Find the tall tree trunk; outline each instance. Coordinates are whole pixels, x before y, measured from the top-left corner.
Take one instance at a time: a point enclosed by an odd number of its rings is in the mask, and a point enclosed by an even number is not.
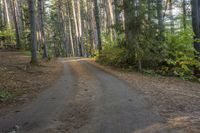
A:
[[[95,15],[94,9],[92,8],[94,5],[93,1],[92,3],[93,0],[88,0],[91,2],[87,4],[87,14],[88,14],[87,16],[86,29],[89,29],[87,33],[88,33],[88,34],[87,38],[88,37],[87,41],[88,39],[88,44],[90,44],[90,49],[88,48],[89,53],[88,55],[90,54],[91,56],[94,55],[94,51],[92,50],[98,50],[99,45],[98,44],[98,35],[96,26]]]
[[[100,53],[102,49],[101,31],[100,24],[99,10],[98,5],[98,0],[94,0],[94,9],[95,19],[97,31],[98,41],[98,49]]]
[[[157,0],[157,13],[158,25],[159,35],[160,33],[159,38],[161,40],[165,39],[164,38],[163,34],[164,30],[163,15],[163,0]]]
[[[23,8],[23,4],[21,0],[18,1],[19,9],[19,15],[20,13],[19,17],[20,15],[21,25],[21,31],[22,33],[25,29],[25,21]]]
[[[10,18],[8,9],[8,5],[7,0],[4,0],[4,6],[5,12],[6,24],[8,28],[11,28]]]
[[[16,0],[13,0],[12,6],[13,12],[13,17],[15,28],[16,41],[17,49],[20,49],[21,47],[20,40],[19,27],[17,18],[16,7]]]
[[[3,2],[4,1],[0,0],[0,31],[3,30],[4,25],[3,21],[4,23],[3,16]],[[3,45],[3,39],[4,38],[0,37],[0,46]]]
[[[172,0],[169,0],[169,5],[170,19],[171,33],[174,33],[174,23],[173,10],[173,5]]]
[[[115,39],[116,37],[116,32],[114,28],[112,28],[114,25],[115,24],[114,20],[115,22],[114,17],[113,8],[112,4],[113,0],[105,0],[108,2],[107,6],[109,14],[108,17],[109,22],[110,26],[109,24],[110,28],[109,26],[110,30],[111,40]]]
[[[67,41],[68,43],[67,39],[66,30],[66,26],[65,21],[64,12],[62,8],[63,1],[62,0],[58,0],[58,12],[60,27],[58,28],[60,28],[62,35],[61,34],[62,38],[65,51],[65,56],[68,56],[68,52]]]
[[[187,24],[185,23],[187,23],[186,19],[187,19],[186,15],[187,17],[186,10],[186,0],[183,0],[182,4],[183,14],[183,28],[186,29],[187,28]]]
[[[69,39],[71,46],[71,56],[75,56],[75,51],[73,39],[72,31],[72,27],[71,20],[70,11],[69,2],[67,2],[66,5],[68,20],[69,34]]]
[[[75,2],[74,0],[70,1],[72,2],[72,9],[73,17],[75,28],[76,42],[78,46],[78,50],[79,52],[78,51],[79,56],[82,56],[82,49],[80,41],[79,31],[77,19],[76,15]]]
[[[198,0],[192,0],[192,22],[193,30],[195,35],[194,36],[194,47],[197,52],[195,53],[197,57],[198,56],[199,58],[200,54],[200,41],[199,43],[200,37],[200,1]],[[200,77],[200,70],[197,68],[195,68],[194,72],[197,77]]]
[[[72,29],[71,20],[69,18],[68,22],[69,26],[69,32],[70,40],[71,48],[72,56],[75,56],[75,52],[73,40]]]
[[[135,24],[136,18],[138,14],[138,12],[136,10],[136,4],[137,0],[131,0],[133,1],[126,0],[128,1],[124,0],[123,2],[124,10],[124,21],[125,37],[125,44],[127,48],[129,48],[132,52],[132,49],[130,49],[135,43],[135,33],[137,32],[136,29]]]
[[[40,23],[41,28],[40,26],[41,34],[41,36],[43,48],[43,58],[47,58],[48,56],[47,48],[46,37],[45,33],[44,29],[45,31],[44,24],[44,11],[45,13],[44,8],[44,0],[38,0],[39,12],[38,10],[39,14],[40,18],[39,17]]]
[[[89,9],[89,2],[86,1],[88,0],[83,0],[82,3],[81,7],[81,11],[82,15],[81,13],[82,22],[83,36],[85,37],[84,44],[84,50],[87,58],[88,56],[89,58],[89,54],[92,55],[92,54],[91,50],[90,52],[88,46],[90,43],[92,49],[92,45],[89,37],[91,36],[92,31],[90,27],[92,27],[92,22],[90,26],[89,25],[89,20],[93,21],[91,20],[93,19],[89,19],[90,17],[91,16],[92,16],[93,11],[91,11],[90,9],[91,13],[89,11],[90,7]],[[92,3],[90,4],[91,6],[92,4]]]
[[[74,1],[70,0],[66,1],[68,2],[68,9],[70,22],[71,28],[71,33],[73,41],[73,45],[75,54],[75,56],[80,56],[79,48],[79,44],[77,30],[77,25],[74,19],[75,15],[74,17],[73,5]]]
[[[31,63],[36,63],[38,62],[37,55],[37,43],[36,34],[36,30],[35,15],[35,3],[34,1],[36,0],[29,0],[29,4],[30,20],[31,36],[31,42],[30,40],[31,47],[31,51],[32,55],[31,59]]]
[[[3,6],[2,0],[0,0],[0,30],[2,30],[3,24],[3,11],[2,8],[3,10],[2,6]]]
[[[80,44],[79,45],[81,53],[81,57],[82,56],[84,55],[83,51],[84,53],[83,48],[83,38],[82,37],[83,33],[82,28],[84,26],[82,26],[81,11],[81,7],[80,3],[81,5],[81,0],[77,0],[76,2],[77,12],[77,17],[78,27],[79,31],[78,29],[79,33],[79,39],[80,43],[79,41]]]
[[[197,40],[199,40],[200,38],[200,1],[198,0],[192,0],[192,22],[193,30],[195,34],[194,38]],[[194,44],[195,49],[199,52],[200,52],[200,45],[199,41],[195,41]]]
[[[120,23],[119,17],[120,13],[119,9],[118,5],[119,7],[119,0],[114,0],[115,10],[115,19],[116,31],[118,34],[119,30],[120,24],[119,21]]]

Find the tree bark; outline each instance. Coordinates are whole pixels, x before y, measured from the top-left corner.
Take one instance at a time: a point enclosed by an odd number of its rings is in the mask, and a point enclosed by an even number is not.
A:
[[[44,24],[44,0],[38,0],[39,12],[40,19],[39,17],[40,22],[41,38],[43,50],[43,58],[47,58],[48,56],[47,48],[46,37],[45,33],[44,29],[45,31]]]
[[[8,9],[8,5],[7,0],[3,0],[4,4],[5,14],[6,21],[4,22],[6,22],[6,26],[10,29],[11,27],[10,18]]]
[[[192,22],[193,30],[195,35],[194,38],[195,40],[199,40],[200,38],[200,1],[198,0],[192,0]],[[199,41],[195,41],[194,44],[195,49],[199,52],[200,52],[200,45]]]
[[[71,18],[70,13],[70,6],[69,8],[70,5],[68,1],[66,4],[66,5],[68,20],[69,34],[69,38],[71,46],[71,55],[74,56],[75,56],[75,51],[73,39],[72,30]]]
[[[17,17],[16,13],[17,15],[16,10],[16,0],[13,0],[12,6],[13,12],[13,17],[15,28],[16,42],[17,49],[20,49],[21,47],[20,38],[19,27]]]
[[[2,11],[3,8],[2,7],[3,3],[2,5],[2,0],[0,0],[0,30],[2,30],[3,24],[3,9]]]
[[[78,51],[79,55],[80,56],[84,55],[82,53],[82,48],[80,40],[80,37],[78,25],[77,16],[76,18],[77,15],[75,7],[75,0],[72,0],[72,10],[74,22],[75,27],[76,41],[76,42],[78,46],[79,51],[78,49],[79,53]]]
[[[94,9],[95,19],[97,31],[98,41],[98,46],[99,54],[101,52],[102,48],[101,34],[100,21],[99,13],[98,2],[97,0],[94,0]]]
[[[173,10],[173,5],[172,0],[169,0],[169,7],[170,15],[170,19],[171,33],[173,34],[175,32],[174,29],[174,23]]]
[[[187,28],[187,24],[185,23],[187,23],[186,19],[187,19],[186,15],[187,17],[186,10],[186,0],[183,0],[182,6],[183,12],[183,28],[186,29]]]
[[[164,38],[163,34],[164,30],[163,15],[163,7],[162,3],[163,5],[163,0],[157,0],[157,13],[158,25],[159,35],[160,33],[159,38],[161,40],[165,39]]]
[[[36,63],[38,62],[37,55],[37,43],[36,34],[36,30],[35,15],[35,4],[34,0],[29,0],[29,5],[30,21],[31,37],[31,43],[30,41],[31,47],[31,54],[32,52],[31,56],[32,54],[31,59],[31,63]]]
[[[133,1],[125,0],[123,1],[124,11],[124,22],[125,38],[125,46],[130,49],[131,48],[133,48],[133,46],[135,43],[135,35],[137,31],[135,30],[138,30],[138,26],[136,29],[135,20],[136,22],[136,18],[138,14],[138,13],[136,9],[137,0],[131,0]]]
[[[200,41],[199,43],[200,37],[200,1],[198,0],[192,0],[192,22],[193,30],[195,35],[194,36],[194,47],[197,52],[195,54],[198,58],[200,55]],[[194,69],[194,74],[198,77],[200,77],[200,70],[197,68]]]

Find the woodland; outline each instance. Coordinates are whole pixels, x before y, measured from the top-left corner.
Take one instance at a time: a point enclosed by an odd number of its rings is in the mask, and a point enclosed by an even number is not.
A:
[[[26,51],[26,53],[31,55],[31,63],[36,63],[42,59],[49,59],[57,57],[92,57],[96,58],[98,62],[109,65],[136,70],[150,74],[155,73],[170,76],[177,76],[184,79],[195,80],[199,80],[200,74],[200,64],[199,60],[200,44],[200,15],[200,0],[0,0],[0,48],[15,48],[21,51]]]
[[[18,132],[31,133],[173,133],[199,133],[200,129],[200,11],[200,0],[0,0],[0,133],[14,133]]]

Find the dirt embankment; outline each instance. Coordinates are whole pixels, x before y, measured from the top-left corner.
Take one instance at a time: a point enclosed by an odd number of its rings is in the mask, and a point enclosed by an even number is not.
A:
[[[112,67],[100,65],[93,60],[89,62],[93,64],[98,67],[99,67],[121,79],[125,80],[127,82],[136,90],[144,96],[152,105],[157,112],[166,119],[167,124],[166,127],[182,129],[187,132],[194,133],[195,131],[195,133],[200,131],[200,84],[182,80],[177,78],[172,77],[152,76],[144,75],[140,73],[134,72],[126,72]]]
[[[60,74],[62,70],[62,66],[61,64],[54,61],[50,62],[43,62],[39,64],[41,65],[36,66],[30,65],[30,57],[22,55],[22,54],[18,52],[0,51],[0,91],[1,95],[0,106],[0,115],[7,110],[20,104],[27,102],[37,96],[37,94],[50,85],[57,79]]]

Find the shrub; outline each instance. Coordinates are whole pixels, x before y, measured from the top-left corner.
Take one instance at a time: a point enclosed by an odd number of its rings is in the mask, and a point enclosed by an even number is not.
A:
[[[15,33],[13,29],[7,28],[2,29],[4,30],[0,30],[0,39],[5,40],[5,43],[14,44],[15,44]]]
[[[167,32],[165,35],[165,40],[159,41],[155,36],[151,34],[153,32],[149,31],[144,33],[138,34],[133,41],[133,44],[126,46],[120,42],[114,42],[110,41],[108,36],[103,37],[103,42],[104,46],[102,52],[98,57],[98,61],[105,64],[110,65],[121,67],[129,67],[134,68],[138,67],[140,70],[142,67],[142,71],[146,72],[147,70],[152,72],[153,71],[160,74],[165,75],[178,76],[184,79],[195,79],[194,71],[200,71],[200,58],[195,54],[195,50],[193,46],[193,35],[192,28],[190,27],[183,31],[177,32],[173,34]],[[117,43],[119,45],[113,45]]]
[[[108,46],[105,46],[101,53],[97,58],[98,61],[104,64],[110,65],[123,67],[123,66],[127,64],[127,56],[126,54],[127,52],[125,48],[120,48],[116,46],[112,46],[106,45]]]
[[[199,60],[195,55],[195,50],[192,44],[193,42],[193,37],[192,39],[193,33],[190,28],[189,30],[179,32],[178,34],[171,34],[167,33],[166,38],[167,53],[167,57],[163,60],[165,61],[167,65],[162,67],[162,73],[167,74],[171,74],[185,78],[189,79],[193,78],[193,72],[194,68],[200,69],[200,64]]]

